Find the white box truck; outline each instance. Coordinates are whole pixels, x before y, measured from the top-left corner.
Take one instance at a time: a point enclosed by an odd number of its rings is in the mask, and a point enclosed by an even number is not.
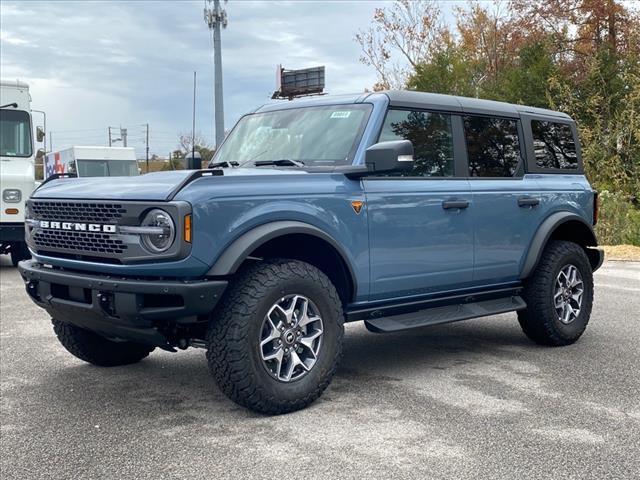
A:
[[[45,158],[44,165],[44,180],[55,174],[74,174],[78,177],[123,176],[135,176],[140,174],[134,148],[127,147],[79,146],[74,146],[60,151],[48,153]]]
[[[13,264],[30,256],[24,240],[25,202],[36,187],[34,167],[35,157],[29,88],[27,84],[19,81],[0,80],[0,250],[0,254],[10,254]]]

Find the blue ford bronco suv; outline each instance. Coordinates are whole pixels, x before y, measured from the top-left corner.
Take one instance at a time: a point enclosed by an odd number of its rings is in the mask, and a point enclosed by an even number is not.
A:
[[[29,199],[26,238],[34,259],[19,263],[29,296],[50,314],[57,337],[70,354],[101,367],[138,363],[157,347],[169,351],[191,347],[206,348],[208,365],[221,390],[234,401],[255,411],[276,414],[303,408],[318,398],[330,382],[340,359],[344,322],[363,321],[370,331],[384,333],[514,311],[525,334],[539,344],[558,346],[574,343],[588,326],[594,291],[592,274],[604,261],[593,231],[597,213],[597,196],[584,175],[575,123],[564,113],[499,102],[407,91],[392,91],[348,96],[326,96],[266,105],[241,118],[221,146],[207,170],[158,172],[140,177],[58,179],[44,183]]]

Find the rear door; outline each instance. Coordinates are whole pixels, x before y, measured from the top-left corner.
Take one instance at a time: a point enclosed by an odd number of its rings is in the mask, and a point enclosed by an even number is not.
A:
[[[584,175],[576,126],[572,119],[566,118],[526,114],[522,116],[524,136],[526,141],[528,162],[527,169],[536,180],[539,190],[537,195],[541,200],[539,209],[543,219],[558,211],[571,209],[584,217],[586,221],[591,222],[593,218],[593,193]]]
[[[474,269],[473,280],[475,284],[488,286],[517,280],[529,244],[542,219],[541,201],[539,187],[534,175],[525,175],[525,153],[522,128],[519,118],[512,118],[482,115],[464,115],[464,128],[468,161],[468,172],[473,201],[469,211],[474,221]]]
[[[415,163],[413,171],[403,175],[396,174],[367,177],[364,181],[369,221],[371,288],[371,301],[420,295],[461,288],[471,285],[473,270],[473,221],[468,211],[471,199],[468,179],[456,177],[456,160],[464,157],[461,116],[446,113],[415,110],[391,109],[387,114],[379,141],[407,139],[413,142]]]

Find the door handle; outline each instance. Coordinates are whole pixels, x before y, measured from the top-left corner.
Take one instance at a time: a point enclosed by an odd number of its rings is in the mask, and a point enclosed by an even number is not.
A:
[[[518,206],[521,207],[534,207],[540,204],[540,199],[535,197],[527,196],[522,196],[518,198]]]
[[[464,209],[468,207],[469,205],[469,201],[467,200],[447,200],[442,202],[442,208],[445,209]]]

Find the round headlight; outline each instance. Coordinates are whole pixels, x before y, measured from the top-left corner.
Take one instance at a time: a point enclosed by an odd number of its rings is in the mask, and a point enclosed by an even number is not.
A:
[[[146,248],[152,252],[157,253],[163,252],[170,248],[175,238],[175,225],[170,215],[166,212],[160,209],[152,209],[145,217],[141,225],[143,227],[152,227],[157,228],[158,233],[146,233],[140,236]]]

